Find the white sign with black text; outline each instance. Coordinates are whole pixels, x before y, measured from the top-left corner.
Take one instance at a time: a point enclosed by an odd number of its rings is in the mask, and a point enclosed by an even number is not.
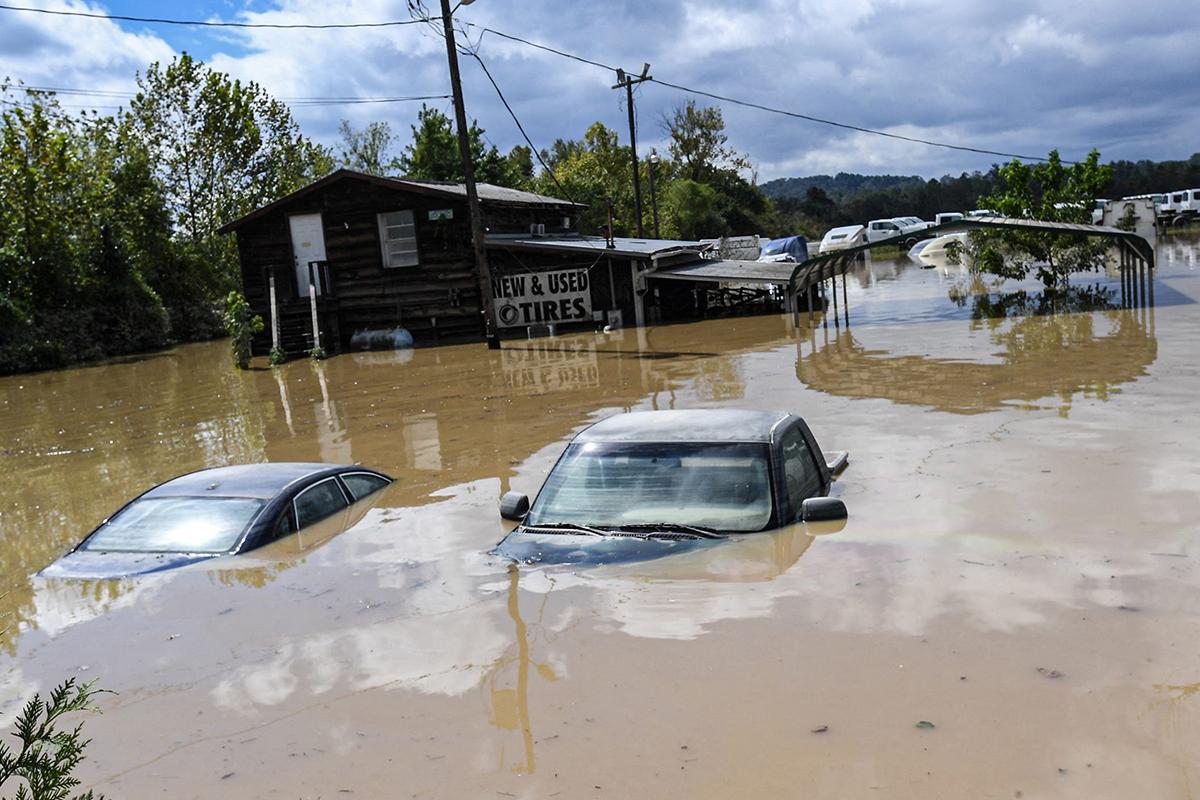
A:
[[[498,323],[501,328],[569,322],[583,322],[592,320],[592,309],[588,271],[584,269],[546,272],[536,272],[513,274],[498,277],[492,282]]]

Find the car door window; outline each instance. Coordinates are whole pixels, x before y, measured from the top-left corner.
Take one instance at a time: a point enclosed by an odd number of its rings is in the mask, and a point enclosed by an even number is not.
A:
[[[357,501],[378,490],[388,485],[388,481],[382,477],[368,473],[352,473],[341,476],[354,501]]]
[[[781,444],[786,487],[793,515],[798,513],[802,500],[819,494],[821,487],[821,477],[807,442],[798,426],[793,428],[783,436]]]
[[[348,501],[334,478],[329,478],[306,489],[295,498],[294,505],[296,516],[297,528],[303,528],[335,513],[348,505]]]
[[[271,540],[277,540],[290,534],[295,531],[291,509],[287,508],[281,514],[277,521],[271,536]]]

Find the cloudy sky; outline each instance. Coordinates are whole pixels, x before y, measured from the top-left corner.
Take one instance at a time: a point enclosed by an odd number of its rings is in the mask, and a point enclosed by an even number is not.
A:
[[[738,0],[608,0],[588,3],[559,0],[480,0],[457,10],[456,18],[637,72],[645,61],[659,80],[867,128],[985,149],[1035,155],[1057,148],[1069,159],[1098,147],[1105,159],[1183,159],[1200,150],[1200,23],[1195,0],[1131,3],[1126,0]],[[426,26],[314,31],[182,27],[0,10],[0,74],[33,85],[108,92],[105,96],[63,95],[63,104],[113,107],[134,87],[136,72],[184,50],[238,77],[256,81],[279,97],[384,97],[447,94],[444,43]],[[722,103],[731,142],[756,164],[759,179],[840,171],[936,176],[987,167],[998,158],[886,139]],[[627,136],[623,92],[612,91],[613,73],[484,33],[473,42],[539,148],[559,137],[579,137],[589,124],[599,119]],[[156,1],[16,0],[11,4],[122,15],[280,23],[374,22],[409,18],[405,0]],[[295,107],[295,114],[306,134],[333,145],[341,117],[360,125],[382,119],[407,136],[417,103]],[[502,151],[523,140],[476,63],[463,60],[467,109]],[[689,95],[649,82],[638,88],[639,149],[664,145],[659,118]]]

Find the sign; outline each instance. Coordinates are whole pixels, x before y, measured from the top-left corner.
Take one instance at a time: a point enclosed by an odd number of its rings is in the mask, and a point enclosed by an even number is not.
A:
[[[573,339],[568,341],[551,340],[509,343],[500,351],[505,386],[508,390],[531,394],[592,389],[600,386],[598,361],[594,346]]]
[[[493,291],[499,328],[506,328],[569,322],[585,322],[593,319],[588,270],[583,269],[546,272],[536,272],[513,274],[496,277],[493,282]]]
[[[431,221],[443,221],[453,219],[453,209],[437,209],[428,211],[428,219]]]

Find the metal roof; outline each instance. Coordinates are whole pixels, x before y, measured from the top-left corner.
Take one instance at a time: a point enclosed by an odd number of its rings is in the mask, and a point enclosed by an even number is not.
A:
[[[335,474],[342,470],[355,468],[335,464],[290,462],[275,462],[238,465],[210,468],[180,476],[166,482],[147,492],[143,497],[194,496],[248,497],[267,499],[272,498],[296,480],[324,472]]]
[[[218,232],[223,234],[233,232],[245,224],[334,183],[343,180],[358,180],[398,191],[407,191],[456,199],[465,198],[465,184],[373,175],[343,168],[335,171],[299,189],[222,226]],[[575,202],[479,182],[477,189],[481,204],[486,205],[554,207],[571,210],[586,207]]]
[[[660,268],[656,271],[644,273],[647,278],[715,282],[762,283],[788,286],[796,262],[769,262],[726,260],[701,260]]]
[[[614,247],[609,248],[604,237],[570,236],[526,238],[493,235],[485,237],[485,244],[490,248],[577,253],[630,257],[651,258],[682,252],[700,253],[712,246],[698,241],[678,240],[642,239],[623,237],[613,237]]]
[[[693,409],[632,412],[614,415],[598,422],[582,431],[575,437],[574,442],[636,442],[651,443],[668,442],[719,443],[742,442],[770,442],[775,429],[792,415],[785,412],[776,412],[730,409]]]
[[[1108,226],[1002,217],[965,217],[925,229],[918,234],[926,237],[937,236],[942,233],[978,229],[997,229],[1020,230],[1099,237],[1115,240],[1121,247],[1130,249],[1154,269],[1154,249],[1145,238],[1135,233]],[[903,234],[821,254],[793,266],[791,290],[798,293],[836,273],[845,274],[849,265],[859,253],[876,248],[901,244],[914,234]]]
[[[477,195],[482,202],[490,202],[500,204],[525,205],[543,205],[585,207],[583,205],[570,201],[486,183],[476,183]],[[456,182],[424,180],[400,177],[387,177],[386,180],[404,186],[427,189],[463,198],[467,197],[465,184]]]

